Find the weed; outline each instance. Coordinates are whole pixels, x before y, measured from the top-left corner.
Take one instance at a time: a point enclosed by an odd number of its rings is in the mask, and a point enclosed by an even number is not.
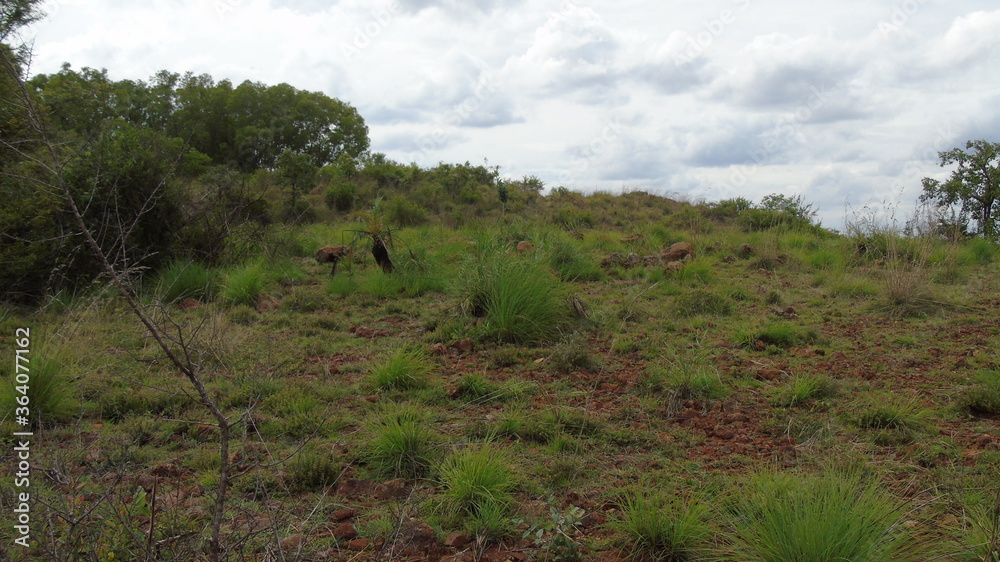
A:
[[[372,384],[378,389],[383,391],[392,389],[401,390],[422,387],[427,383],[427,379],[433,367],[425,350],[417,347],[403,347],[391,354],[384,362],[373,369],[371,375]]]
[[[572,505],[564,510],[557,509],[554,498],[549,498],[547,503],[549,510],[549,521],[543,525],[533,524],[523,533],[522,538],[532,541],[535,547],[542,550],[543,559],[555,561],[576,561],[582,559],[581,545],[574,537],[579,533],[584,511],[580,508]],[[523,524],[522,520],[516,519],[514,524]]]
[[[586,337],[579,334],[572,334],[554,346],[549,357],[549,365],[558,373],[566,374],[576,371],[594,369],[597,365],[597,361],[591,353],[591,349]]]
[[[505,390],[483,376],[476,374],[465,374],[460,380],[454,396],[462,398],[466,400],[470,400],[474,403],[484,403],[503,400],[505,394]]]

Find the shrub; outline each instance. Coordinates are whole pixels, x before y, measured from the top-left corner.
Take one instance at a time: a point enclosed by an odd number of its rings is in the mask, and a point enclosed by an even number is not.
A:
[[[741,491],[733,510],[732,537],[738,559],[785,561],[863,560],[867,561],[914,560],[923,559],[916,555],[917,542],[912,531],[899,524],[904,514],[896,500],[882,492],[878,482],[865,482],[858,474],[814,476],[802,476],[784,473],[762,473],[753,477]]]
[[[350,181],[341,179],[338,179],[333,181],[326,191],[325,197],[325,201],[328,208],[341,212],[351,211],[354,207],[358,193],[358,189],[356,184]]]
[[[429,360],[427,352],[421,348],[411,347],[405,347],[397,350],[388,357],[385,362],[373,369],[371,376],[372,381],[375,387],[381,390],[395,389],[400,390],[420,387],[425,385],[428,377],[433,367]]]
[[[217,279],[216,272],[199,263],[188,260],[175,260],[160,273],[157,283],[157,291],[164,301],[170,302],[186,298],[192,298],[200,300],[210,300],[216,291]]]
[[[706,542],[712,532],[707,522],[708,510],[702,505],[690,500],[682,500],[665,491],[653,488],[643,491],[637,491],[626,496],[622,504],[620,519],[612,524],[613,528],[626,536],[631,545],[632,557],[658,560],[693,560],[705,552]]]

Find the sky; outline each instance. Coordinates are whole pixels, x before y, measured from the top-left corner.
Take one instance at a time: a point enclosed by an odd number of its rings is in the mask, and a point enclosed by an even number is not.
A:
[[[548,188],[561,186],[580,192],[638,190],[690,201],[743,197],[756,201],[770,193],[798,196],[818,210],[822,225],[837,229],[872,212],[907,219],[921,191],[921,177],[947,178],[950,168],[940,168],[938,154],[979,138],[1000,143],[1000,8],[994,0],[840,0],[822,3],[797,0],[675,0],[664,2],[629,0],[393,0],[387,1],[251,0],[49,0],[42,5],[48,16],[25,33],[34,40],[32,73],[56,73],[65,61],[74,67],[106,68],[112,79],[147,79],[159,71],[206,73],[219,80],[283,83],[338,98],[356,107],[370,128],[371,149],[400,162],[431,166],[441,162],[498,165],[506,177],[538,176]]]

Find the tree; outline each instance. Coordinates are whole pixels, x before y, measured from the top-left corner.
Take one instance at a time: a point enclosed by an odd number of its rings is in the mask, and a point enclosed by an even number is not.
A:
[[[996,220],[1000,205],[1000,143],[994,143],[984,140],[971,140],[966,143],[965,150],[958,148],[938,153],[941,167],[957,163],[958,167],[947,180],[941,181],[927,177],[922,179],[923,193],[920,197],[921,202],[932,202],[943,207],[960,205],[960,218],[964,221],[974,219],[978,225],[979,233],[990,240],[998,236]]]

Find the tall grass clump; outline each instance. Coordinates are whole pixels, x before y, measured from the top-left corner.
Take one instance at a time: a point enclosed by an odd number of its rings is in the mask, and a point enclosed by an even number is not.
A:
[[[370,438],[363,455],[368,467],[376,475],[384,477],[421,477],[427,474],[433,462],[438,440],[419,411],[411,407],[400,407],[381,411],[367,426]]]
[[[260,263],[252,263],[239,267],[233,268],[226,272],[222,284],[221,296],[226,303],[233,305],[241,305],[254,306],[261,294],[265,291],[267,284],[267,275]]]
[[[380,390],[403,390],[421,387],[425,385],[433,367],[426,350],[418,347],[402,347],[394,352],[382,363],[372,370],[371,379],[374,386]]]
[[[515,486],[514,474],[511,468],[511,459],[506,451],[488,442],[456,451],[443,462],[439,469],[441,491],[445,509],[457,520],[464,522],[467,531],[490,541],[501,538],[511,531],[510,513],[513,502],[512,494]]]
[[[562,281],[585,281],[599,281],[603,279],[604,273],[598,265],[578,248],[566,239],[556,238],[549,245],[549,264],[558,272]]]
[[[922,560],[914,532],[899,524],[905,514],[899,501],[883,492],[878,482],[867,482],[858,474],[834,474],[814,476],[767,472],[753,476],[741,491],[732,512],[731,537],[736,559],[770,561],[825,562],[835,560],[869,561]]]
[[[959,407],[969,413],[975,415],[993,415],[1000,414],[1000,369],[990,371],[983,371],[977,374],[973,385],[969,386],[957,400]]]
[[[32,428],[64,422],[71,418],[78,405],[73,396],[73,386],[66,370],[66,361],[62,354],[49,352],[42,348],[32,349],[28,372],[15,373],[14,361],[0,366],[0,403],[4,413],[12,420],[17,407],[22,406],[25,395],[30,414],[27,418]],[[27,383],[23,385],[26,373]]]
[[[458,280],[458,293],[464,297],[463,308],[470,316],[483,318],[482,333],[486,338],[509,343],[533,343],[552,339],[569,318],[569,308],[564,299],[564,291],[559,281],[552,277],[546,269],[538,264],[515,258],[500,251],[483,251],[466,264]]]
[[[682,500],[661,489],[652,488],[644,491],[636,491],[627,495],[622,502],[620,519],[612,523],[612,528],[624,535],[631,547],[631,558],[674,561],[696,560],[706,552],[707,542],[712,532],[708,522],[708,508],[691,500]]]
[[[176,260],[159,273],[157,284],[157,292],[164,301],[171,302],[186,298],[192,298],[204,301],[211,299],[217,288],[217,273],[200,263],[187,260]]]

